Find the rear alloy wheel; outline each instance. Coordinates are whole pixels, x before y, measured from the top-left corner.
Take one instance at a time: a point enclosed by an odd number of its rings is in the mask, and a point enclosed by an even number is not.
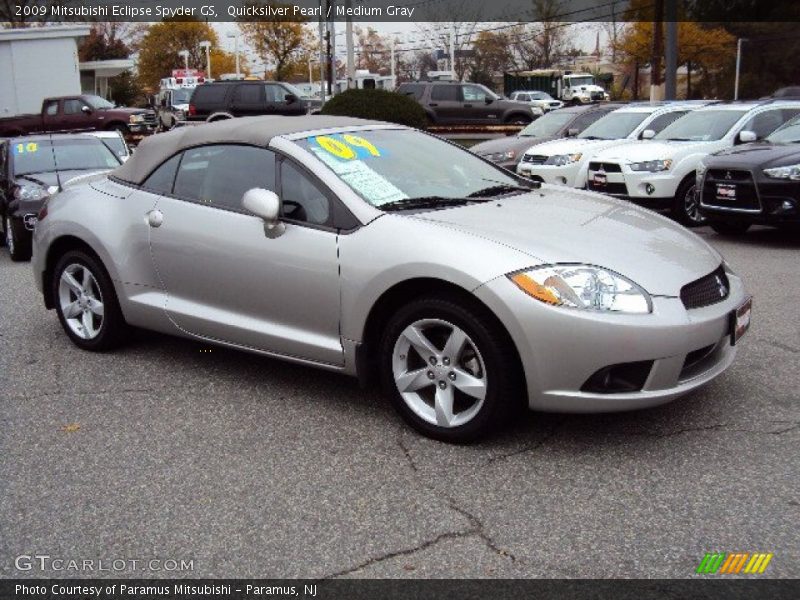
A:
[[[430,298],[416,301],[398,311],[387,326],[381,345],[381,374],[385,390],[398,412],[416,430],[432,438],[453,442],[472,441],[487,434],[504,420],[514,403],[514,393],[519,390],[514,358],[501,334],[492,328],[486,316],[446,299]]]
[[[83,251],[71,251],[64,255],[58,262],[53,272],[51,284],[59,318],[65,331],[74,344],[85,350],[98,351],[108,350],[116,346],[122,341],[126,328],[126,324],[119,308],[115,292],[110,279],[97,259]]]
[[[683,181],[677,191],[674,199],[673,208],[673,217],[687,227],[699,227],[707,224],[707,219],[700,211],[700,207],[698,199],[695,194],[696,186],[694,176]]]
[[[31,243],[30,238],[21,232],[24,227],[20,221],[7,216],[4,221],[4,238],[11,260],[15,262],[22,262],[30,260],[31,256]]]
[[[735,236],[742,235],[747,232],[751,224],[744,222],[733,222],[719,221],[710,223],[710,227],[717,233],[724,236]]]

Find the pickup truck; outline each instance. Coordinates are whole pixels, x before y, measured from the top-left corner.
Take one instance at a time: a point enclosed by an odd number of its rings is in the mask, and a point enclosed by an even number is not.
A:
[[[0,136],[17,136],[27,134],[59,132],[75,132],[99,130],[119,130],[123,135],[152,133],[156,126],[156,116],[153,110],[117,107],[103,98],[93,95],[78,95],[48,98],[43,101],[41,113],[15,116],[0,119]]]

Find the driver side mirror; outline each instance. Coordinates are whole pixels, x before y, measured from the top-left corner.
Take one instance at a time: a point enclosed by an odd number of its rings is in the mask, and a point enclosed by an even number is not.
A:
[[[752,131],[746,130],[742,130],[738,135],[738,141],[741,143],[746,143],[753,142],[757,141],[758,137],[756,133]]]
[[[487,105],[493,103],[494,101],[494,99],[490,97],[486,96],[488,97],[485,97],[485,102]]]
[[[289,93],[285,95],[285,100],[287,104],[291,104],[297,101],[299,97],[291,93]]]
[[[281,203],[279,197],[274,192],[260,188],[254,188],[246,191],[242,198],[242,204],[243,208],[263,220],[264,224],[264,230],[266,237],[273,239],[278,237],[284,233],[285,229],[285,224],[280,221],[280,207]]]
[[[575,128],[571,128],[567,130],[566,137],[575,137],[580,133],[579,129]]]
[[[92,113],[92,109],[88,106],[87,105],[83,105],[81,108],[81,112],[82,112],[87,115],[89,115]]]
[[[656,134],[655,130],[650,129],[646,129],[642,132],[641,136],[641,140],[648,140],[653,139]]]

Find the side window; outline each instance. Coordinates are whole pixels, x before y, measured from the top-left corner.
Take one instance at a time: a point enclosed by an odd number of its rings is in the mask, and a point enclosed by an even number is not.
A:
[[[601,111],[590,111],[590,112],[579,115],[569,124],[568,129],[577,129],[579,133],[581,132],[601,117],[608,113]]]
[[[767,136],[784,122],[780,109],[774,109],[772,110],[766,110],[755,115],[744,125],[743,130],[753,131],[757,136],[759,140]]]
[[[279,85],[273,84],[265,84],[264,89],[265,93],[267,102],[276,103],[284,103],[286,100],[285,96],[289,93],[286,89]]]
[[[319,225],[327,224],[330,220],[331,214],[330,201],[317,185],[304,173],[287,160],[283,160],[281,164],[281,194],[284,218]]]
[[[143,189],[163,195],[171,193],[176,171],[180,160],[180,154],[177,154],[163,163],[151,173],[142,185]]]
[[[477,86],[469,85],[461,86],[462,90],[463,98],[465,102],[483,102],[486,98],[486,94],[484,90]]]
[[[68,115],[72,115],[80,113],[83,106],[84,106],[84,102],[78,99],[68,99],[64,101],[64,114]]]
[[[58,100],[53,100],[46,103],[44,111],[47,116],[53,116],[57,115],[58,111]]]
[[[403,84],[398,91],[402,94],[412,96],[418,100],[422,97],[424,90],[424,86],[420,85],[410,84]]]
[[[668,125],[679,118],[685,115],[688,111],[674,111],[659,116],[653,119],[645,128],[653,130],[656,134],[660,132]]]
[[[6,178],[7,168],[7,143],[0,143],[0,181],[5,181],[7,177]]]
[[[271,190],[275,190],[275,156],[271,151],[261,148],[239,145],[209,145],[185,151],[176,176],[174,188],[175,195],[202,203],[230,210],[242,211],[241,200],[244,193],[248,190],[256,187]]]
[[[459,101],[459,86],[453,85],[434,85],[431,91],[431,100],[444,101]]]
[[[251,104],[259,104],[263,102],[262,93],[262,86],[251,84],[238,85],[235,91],[233,98],[234,103]]]

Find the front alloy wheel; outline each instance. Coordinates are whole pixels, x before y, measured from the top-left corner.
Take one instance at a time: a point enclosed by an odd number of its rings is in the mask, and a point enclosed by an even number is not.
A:
[[[89,269],[85,266],[77,263],[72,263],[63,270],[59,282],[59,301],[60,309],[70,330],[81,339],[91,340],[97,337],[102,328],[104,316],[104,307],[102,294],[96,279]]]
[[[385,392],[398,412],[409,425],[426,436],[449,442],[468,442],[480,438],[502,424],[518,403],[524,391],[524,381],[513,344],[500,323],[488,310],[474,302],[459,297],[434,296],[420,298],[397,310],[386,325],[381,339],[379,357],[381,378]]]
[[[696,195],[696,185],[693,177],[691,180],[686,180],[679,188],[676,194],[674,209],[675,218],[687,227],[699,227],[707,224],[707,219],[700,211],[700,207],[699,200]]]
[[[398,391],[409,408],[420,418],[430,424],[450,429],[468,423],[480,410],[486,397],[487,379],[485,364],[474,342],[460,327],[439,319],[425,319],[413,322],[405,328],[395,343],[392,361],[392,371]]]

